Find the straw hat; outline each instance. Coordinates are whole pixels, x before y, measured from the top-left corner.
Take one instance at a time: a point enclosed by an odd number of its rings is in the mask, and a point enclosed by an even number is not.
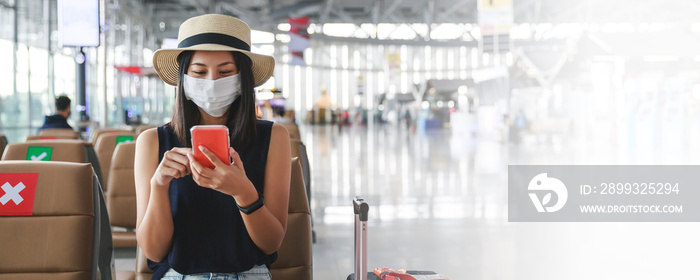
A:
[[[178,35],[178,49],[161,49],[154,52],[153,63],[155,69],[163,81],[173,86],[177,85],[179,69],[177,58],[180,53],[187,50],[222,51],[237,51],[249,57],[252,61],[252,70],[255,86],[259,86],[266,82],[272,75],[275,63],[274,58],[270,56],[250,53],[250,42],[251,30],[246,23],[232,16],[216,14],[208,14],[190,18],[181,24]]]

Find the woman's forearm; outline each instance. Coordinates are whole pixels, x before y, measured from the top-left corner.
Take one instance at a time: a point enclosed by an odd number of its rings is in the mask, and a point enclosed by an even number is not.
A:
[[[280,246],[284,237],[286,225],[282,225],[278,218],[268,209],[267,205],[264,204],[261,208],[250,214],[241,213],[244,222],[247,230],[251,238],[258,248],[266,254],[270,254],[276,251]],[[259,199],[259,194],[255,190],[251,182],[251,188],[246,192],[233,197],[241,207],[247,208]]]
[[[142,221],[137,231],[137,241],[147,258],[156,261],[161,261],[167,254],[171,246],[173,233],[173,222],[168,191],[168,187],[158,186],[153,182],[151,182],[151,190],[148,205]]]
[[[280,222],[269,210],[266,206],[264,206],[250,214],[241,213],[248,232],[251,238],[258,248],[266,254],[270,254],[276,251],[280,246],[285,235],[285,228]]]

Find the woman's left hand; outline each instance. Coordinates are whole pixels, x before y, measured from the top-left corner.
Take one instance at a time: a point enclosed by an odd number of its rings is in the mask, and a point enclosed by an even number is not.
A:
[[[213,169],[207,168],[195,160],[192,153],[187,154],[190,164],[194,181],[200,186],[213,189],[228,195],[236,197],[243,195],[248,195],[251,191],[256,192],[252,183],[247,177],[241,160],[238,154],[233,148],[229,147],[229,154],[233,161],[230,165],[223,162],[209,150],[202,146],[192,148],[199,148],[202,152],[212,163],[216,167]]]

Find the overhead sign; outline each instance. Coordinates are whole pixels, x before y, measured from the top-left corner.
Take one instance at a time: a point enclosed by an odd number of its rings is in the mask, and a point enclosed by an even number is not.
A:
[[[480,27],[488,26],[511,25],[514,21],[512,0],[482,0],[478,2],[478,23]]]
[[[297,18],[287,18],[290,25],[290,29],[289,33],[290,37],[290,41],[288,45],[289,50],[292,54],[292,58],[290,62],[291,65],[296,65],[305,66],[306,64],[303,57],[303,53],[305,49],[309,48],[310,44],[310,36],[307,30],[309,25],[310,17],[301,17]]]
[[[477,5],[478,13],[478,23],[482,37],[480,47],[483,52],[495,53],[506,52],[510,51],[510,31],[514,21],[514,17],[512,0],[479,0]]]
[[[36,187],[38,179],[38,173],[0,173],[0,215],[32,215],[35,197]]]
[[[399,79],[401,72],[401,68],[402,58],[400,52],[388,52],[386,55],[385,73],[388,75],[387,79],[389,84],[395,83]]]
[[[60,33],[59,39],[60,45],[66,47],[70,46],[81,47],[97,47],[100,43],[99,39],[100,29],[99,0],[58,0],[58,25]]]

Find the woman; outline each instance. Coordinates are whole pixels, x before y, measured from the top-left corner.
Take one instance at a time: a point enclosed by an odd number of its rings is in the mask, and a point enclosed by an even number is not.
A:
[[[143,132],[138,139],[136,146],[135,172],[137,203],[137,240],[155,273],[153,279],[194,279],[200,274],[225,276],[221,279],[270,279],[268,267],[276,258],[276,252],[285,234],[291,169],[288,133],[281,125],[256,120],[254,88],[269,79],[274,68],[273,57],[250,53],[250,29],[245,23],[233,17],[222,15],[204,15],[189,19],[182,24],[179,31],[177,49],[160,49],[154,55],[154,67],[165,82],[178,87],[172,121],[166,125]],[[231,141],[229,151],[232,163],[223,162],[204,147],[191,147],[190,128],[195,125],[227,125]],[[214,169],[207,168],[193,158],[193,149],[200,149],[214,165]]]

